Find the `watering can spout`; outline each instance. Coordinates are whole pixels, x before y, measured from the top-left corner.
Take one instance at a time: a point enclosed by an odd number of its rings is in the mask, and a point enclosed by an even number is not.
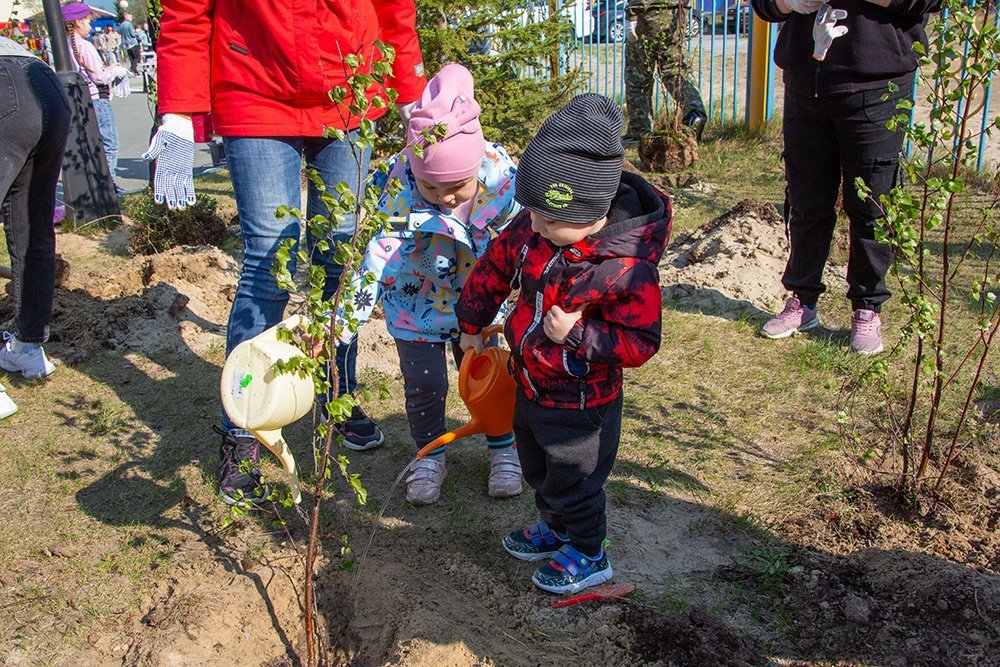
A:
[[[508,367],[510,352],[494,347],[490,347],[477,354],[474,350],[468,350],[462,360],[459,373],[459,392],[471,415],[469,423],[436,439],[422,448],[417,454],[418,458],[423,458],[434,450],[459,438],[481,433],[491,436],[503,436],[512,430],[515,395],[515,384]],[[481,333],[484,339],[500,331],[500,327],[489,327]]]
[[[286,475],[292,497],[295,504],[300,504],[301,496],[298,477],[294,458],[284,440],[280,429],[272,430],[261,430],[251,430],[252,434],[270,450],[279,460]]]
[[[457,439],[480,433],[485,433],[484,430],[474,419],[467,424],[445,434],[432,441],[419,450],[417,454],[417,458],[423,458],[436,449],[442,446],[450,443]]]

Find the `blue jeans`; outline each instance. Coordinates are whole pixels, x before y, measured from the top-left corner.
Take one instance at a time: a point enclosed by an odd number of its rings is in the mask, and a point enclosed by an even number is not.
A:
[[[345,181],[356,194],[360,185],[359,178],[367,174],[370,151],[352,147],[353,134],[343,142],[330,139],[303,137],[224,137],[224,143],[236,200],[244,246],[244,257],[236,293],[229,317],[226,350],[227,356],[236,345],[257,335],[281,321],[289,298],[288,292],[281,290],[271,272],[278,247],[286,239],[300,239],[300,223],[290,216],[282,220],[274,215],[279,206],[301,208],[301,182],[303,157],[307,167],[317,170],[325,184],[329,186]],[[355,231],[356,217],[348,215],[332,234],[330,251],[316,254],[313,259],[327,270],[324,298],[329,298],[336,290],[343,268],[332,260],[336,243],[350,241]],[[335,355],[339,377],[338,395],[355,392],[357,343],[339,346]],[[305,219],[329,214],[311,181],[308,187]],[[237,430],[223,409],[222,426],[227,432]],[[307,233],[307,244],[311,252],[317,239]],[[295,272],[294,252],[288,270]]]
[[[112,180],[114,180],[118,160],[119,144],[119,139],[110,99],[95,99],[92,100],[102,141]]]

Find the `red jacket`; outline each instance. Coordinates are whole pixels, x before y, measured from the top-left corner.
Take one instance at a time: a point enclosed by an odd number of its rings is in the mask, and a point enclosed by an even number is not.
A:
[[[513,289],[521,289],[516,304],[504,323],[505,336],[511,348],[516,379],[528,398],[548,407],[575,409],[597,406],[614,400],[621,391],[622,367],[639,367],[657,352],[660,342],[662,307],[657,265],[668,240],[671,223],[670,200],[637,175],[624,173],[604,229],[570,246],[558,247],[531,230],[529,211],[522,211],[502,234],[494,240],[477,263],[455,308],[463,331],[474,335],[491,323],[499,307]],[[542,317],[551,307],[558,304],[567,312],[585,306],[582,316],[561,345],[554,342],[543,332]]]
[[[369,63],[378,55],[373,43],[379,39],[395,48],[394,77],[387,84],[398,91],[398,102],[410,102],[420,98],[425,81],[415,26],[415,0],[177,0],[162,0],[161,32],[157,44],[157,92],[160,113],[212,113],[215,131],[222,136],[322,136],[324,127],[352,130],[359,123],[355,120],[345,126],[346,111],[335,106],[327,94],[333,87],[344,85],[347,77],[342,57],[356,53]],[[373,108],[369,118],[373,120],[385,112]],[[380,92],[373,86],[369,91],[370,99]]]

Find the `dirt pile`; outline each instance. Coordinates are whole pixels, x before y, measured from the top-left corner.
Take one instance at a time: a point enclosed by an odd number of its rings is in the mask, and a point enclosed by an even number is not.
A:
[[[713,665],[717,667],[749,667],[760,662],[759,650],[753,641],[739,636],[737,632],[707,612],[696,607],[675,614],[661,615],[641,606],[627,607],[620,618],[630,629],[629,635],[633,649],[645,663],[654,663],[672,665]]]
[[[780,282],[788,254],[783,217],[771,206],[747,198],[706,225],[679,236],[668,247],[659,268],[663,297],[684,308],[730,318],[776,312],[787,296]],[[828,269],[827,284],[831,285],[843,280],[843,270]]]
[[[790,578],[784,596],[774,604],[794,622],[790,642],[801,655],[833,661],[849,658],[866,663],[895,666],[914,665],[956,666],[997,664],[994,659],[1000,652],[1000,630],[995,613],[1000,603],[1000,583],[995,575],[902,548],[885,550],[872,548],[845,556],[803,551],[800,563],[789,570]]]
[[[132,350],[148,354],[156,351],[184,349],[202,350],[223,332],[238,276],[238,267],[234,259],[214,246],[178,247],[159,255],[132,258],[113,272],[86,271],[76,267],[64,286],[56,290],[50,341],[45,349],[64,362],[76,361],[101,348]],[[0,320],[9,320],[13,315],[12,300],[1,300],[0,305]]]

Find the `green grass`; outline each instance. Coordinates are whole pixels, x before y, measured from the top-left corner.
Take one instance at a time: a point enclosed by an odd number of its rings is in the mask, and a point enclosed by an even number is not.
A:
[[[21,406],[21,413],[0,423],[6,455],[0,459],[0,507],[11,525],[30,527],[0,535],[0,565],[6,609],[0,621],[0,652],[20,651],[51,663],[65,662],[85,648],[88,634],[116,622],[149,597],[154,586],[181,571],[209,577],[207,561],[285,562],[291,553],[286,532],[271,526],[272,515],[256,511],[224,527],[228,512],[215,497],[217,439],[209,430],[218,412],[218,375],[225,355],[221,339],[200,354],[126,355],[99,352],[83,362],[62,367],[43,383],[0,376]],[[666,614],[695,605],[709,607],[745,632],[781,635],[792,621],[769,612],[769,601],[787,582],[790,550],[801,542],[848,550],[854,545],[842,526],[858,515],[856,490],[844,471],[851,470],[858,448],[843,440],[835,419],[843,385],[870,363],[849,353],[843,328],[780,341],[762,340],[753,319],[724,320],[665,307],[661,351],[645,367],[627,371],[621,448],[607,492],[617,517],[643,515],[687,505],[706,514],[692,520],[691,534],[710,536],[741,577],[719,583],[709,571],[667,575],[640,588],[636,600]],[[361,554],[393,479],[414,454],[396,376],[366,370],[360,380],[372,393],[364,407],[385,429],[389,443],[375,452],[351,454],[350,471],[361,473],[369,503],[360,506],[335,469],[330,484],[334,494],[320,517],[325,549],[341,586],[353,583],[358,568],[369,578],[404,545],[421,545],[417,568],[441,568],[440,558],[464,559],[523,592],[530,569],[497,553],[497,535],[537,518],[530,490],[515,500],[495,501],[486,497],[487,459],[480,437],[452,445],[443,500],[433,507],[409,507],[396,487],[365,562]],[[674,191],[675,234],[702,225],[747,196],[780,206],[783,195],[780,134],[776,125],[752,136],[736,125],[709,125],[694,175],[714,188]],[[74,267],[107,269],[124,261],[115,232],[96,231],[92,236],[63,235],[61,246],[72,250]],[[236,215],[227,173],[217,173],[198,178],[199,191],[219,198],[223,219]],[[308,418],[284,431],[307,480],[312,469]],[[824,321],[846,324],[850,312],[841,294],[823,296]],[[977,391],[977,399],[995,405],[1000,398],[995,356]],[[904,309],[895,298],[886,307],[887,340],[898,332]],[[546,629],[531,640],[558,649],[572,638]],[[458,426],[466,413],[454,390],[448,400],[450,427]],[[290,534],[301,544],[305,525],[292,511],[283,511]],[[44,550],[58,542],[72,544],[76,557],[47,557]],[[959,331],[971,331],[967,303],[953,310]],[[789,537],[786,523],[804,521],[812,534]],[[278,467],[265,455],[264,475],[282,485]],[[242,243],[232,234],[224,248],[237,255]],[[340,557],[341,536],[347,534],[351,554]],[[838,523],[823,520],[824,512],[845,517]],[[956,288],[968,291],[972,283],[963,275]],[[51,631],[56,620],[69,628],[65,633]]]

